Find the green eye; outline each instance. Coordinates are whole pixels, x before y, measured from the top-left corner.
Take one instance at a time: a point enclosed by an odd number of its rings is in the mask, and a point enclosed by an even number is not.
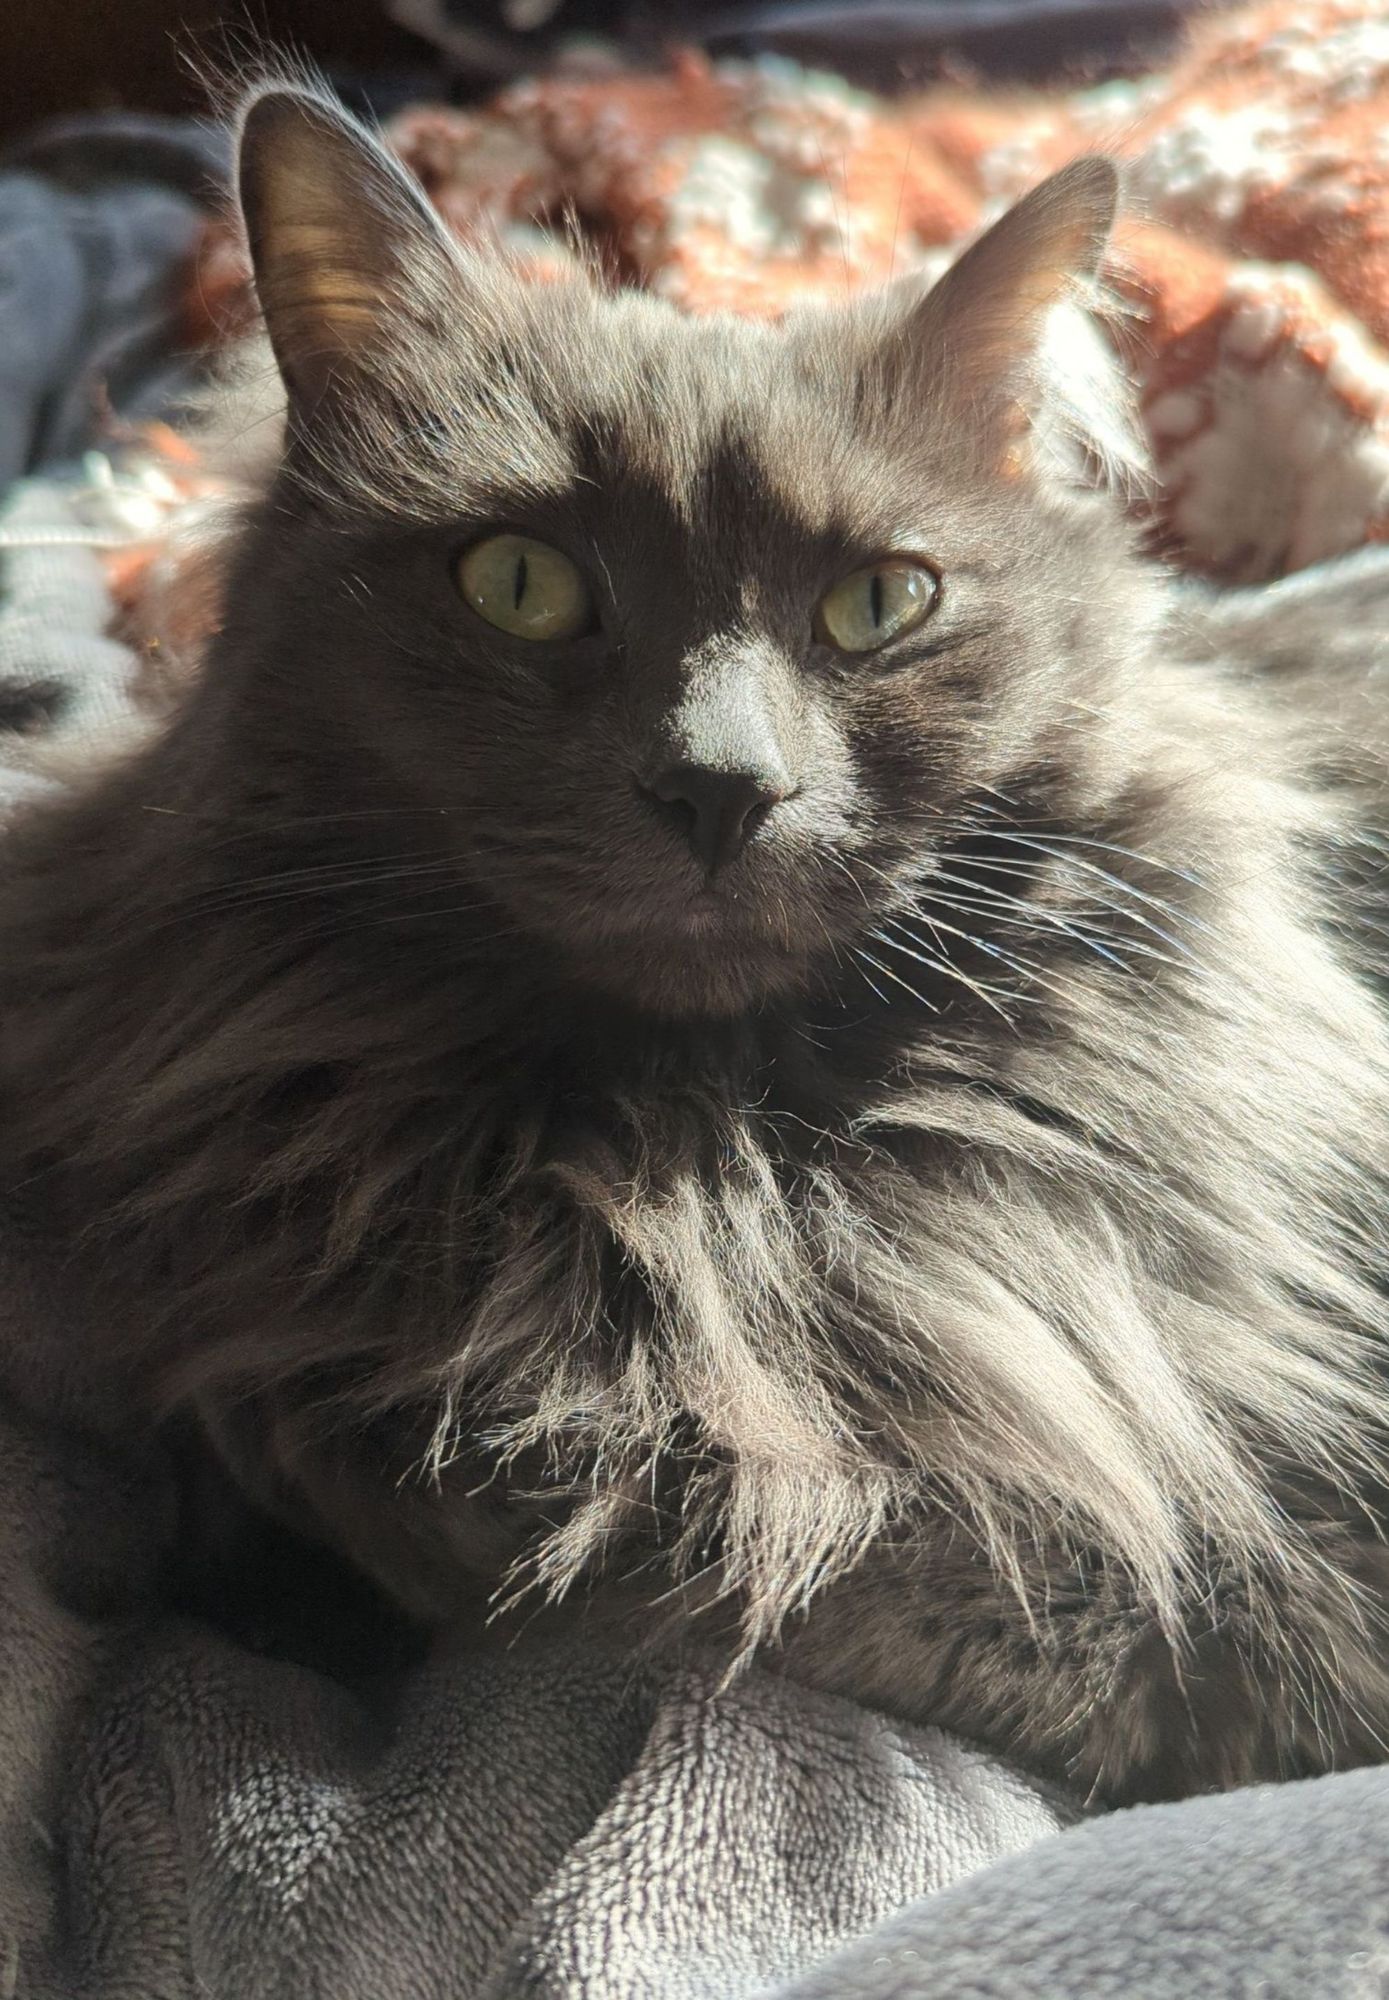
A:
[[[593,601],[578,567],[556,547],[516,534],[498,534],[473,545],[458,561],[457,580],[462,597],[487,623],[514,636],[535,641],[569,640],[587,631],[593,622]]]
[[[941,591],[938,575],[924,564],[904,559],[886,559],[850,574],[824,596],[815,615],[815,636],[821,641],[849,654],[873,652],[921,625],[935,608]]]

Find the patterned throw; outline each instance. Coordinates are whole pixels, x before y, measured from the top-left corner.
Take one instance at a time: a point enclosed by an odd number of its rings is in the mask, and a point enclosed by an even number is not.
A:
[[[1129,160],[1134,218],[1122,226],[1109,278],[1128,308],[1116,332],[1140,388],[1159,481],[1149,509],[1155,542],[1179,565],[1230,584],[1270,578],[1389,535],[1389,16],[1375,0],[1273,0],[1273,4],[1207,18],[1168,73],[1067,94],[1003,96],[950,88],[887,103],[781,62],[711,64],[686,56],[666,74],[524,84],[477,113],[422,107],[399,116],[387,134],[460,236],[501,238],[534,259],[538,278],[581,246],[619,281],[650,287],[688,309],[776,314],[795,298],[836,296],[911,268],[942,269],[964,240],[1041,176],[1078,152],[1110,148]],[[200,577],[191,618],[169,542],[111,557],[129,632],[143,643],[187,637],[208,599]],[[197,281],[199,299],[217,298],[230,322],[243,281],[226,237],[211,234]],[[165,485],[180,490],[190,473],[156,451]]]

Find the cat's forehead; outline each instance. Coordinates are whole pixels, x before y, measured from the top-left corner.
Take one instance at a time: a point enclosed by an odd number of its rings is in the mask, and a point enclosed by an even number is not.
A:
[[[872,482],[871,453],[855,421],[856,346],[853,320],[845,313],[839,352],[811,351],[783,327],[726,315],[697,317],[680,314],[660,301],[632,294],[563,301],[531,322],[537,401],[550,430],[563,434],[569,475],[579,486],[646,492],[687,529],[709,529],[720,518],[741,520],[760,507],[788,530],[817,534],[851,501],[855,487]]]
[[[432,413],[408,451],[405,484],[430,520],[505,521],[549,539],[596,545],[605,561],[630,559],[652,578],[674,561],[738,592],[779,571],[792,589],[796,574],[889,548],[935,542],[944,520],[957,541],[970,539],[980,499],[961,422],[920,395],[887,393],[880,364],[885,320],[869,301],[808,310],[777,324],[725,315],[695,316],[639,292],[605,293],[590,284],[520,282],[504,269],[477,282],[445,347],[408,352],[407,404]]]

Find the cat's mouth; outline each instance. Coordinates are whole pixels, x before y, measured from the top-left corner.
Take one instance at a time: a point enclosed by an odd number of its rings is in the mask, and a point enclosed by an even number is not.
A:
[[[628,856],[620,847],[592,866],[594,857],[558,853],[552,868],[518,867],[508,852],[495,870],[479,868],[480,885],[499,879],[512,892],[496,899],[553,968],[556,948],[573,984],[660,1014],[727,1016],[815,984],[825,957],[848,938],[859,907],[825,894],[825,883],[786,855],[743,858],[713,873],[649,865],[648,856]]]
[[[612,912],[571,954],[584,983],[665,1014],[725,1016],[798,986],[809,972],[812,956],[804,937],[790,927],[783,907],[708,884],[682,897],[672,897],[642,912]]]
[[[731,912],[727,901],[714,887],[706,885],[694,893],[683,906],[677,905],[667,913],[667,919],[675,933],[695,938],[716,936],[730,927]]]
[[[781,899],[771,899],[709,881],[687,895],[670,897],[644,913],[631,927],[653,937],[713,941],[755,949],[768,947],[797,952],[800,943]]]

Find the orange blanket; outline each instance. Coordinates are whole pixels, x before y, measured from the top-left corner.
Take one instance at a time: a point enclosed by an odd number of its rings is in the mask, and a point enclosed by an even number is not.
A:
[[[1232,583],[1270,578],[1389,535],[1389,14],[1375,0],[1272,0],[1272,4],[1208,19],[1168,73],[1068,94],[1005,96],[943,88],[891,103],[779,62],[713,65],[687,57],[666,74],[524,84],[476,113],[423,106],[397,118],[387,135],[461,236],[499,234],[546,266],[578,243],[622,281],[653,288],[689,309],[775,313],[797,296],[834,296],[912,267],[940,268],[964,238],[1039,177],[1078,152],[1109,148],[1130,161],[1131,218],[1120,231],[1110,278],[1132,309],[1120,335],[1139,386],[1160,482],[1153,518],[1158,542],[1180,565]],[[195,287],[200,310],[245,283],[224,242],[210,246]],[[157,616],[140,600],[149,565],[125,562],[122,592],[146,634],[166,614],[169,562]]]

